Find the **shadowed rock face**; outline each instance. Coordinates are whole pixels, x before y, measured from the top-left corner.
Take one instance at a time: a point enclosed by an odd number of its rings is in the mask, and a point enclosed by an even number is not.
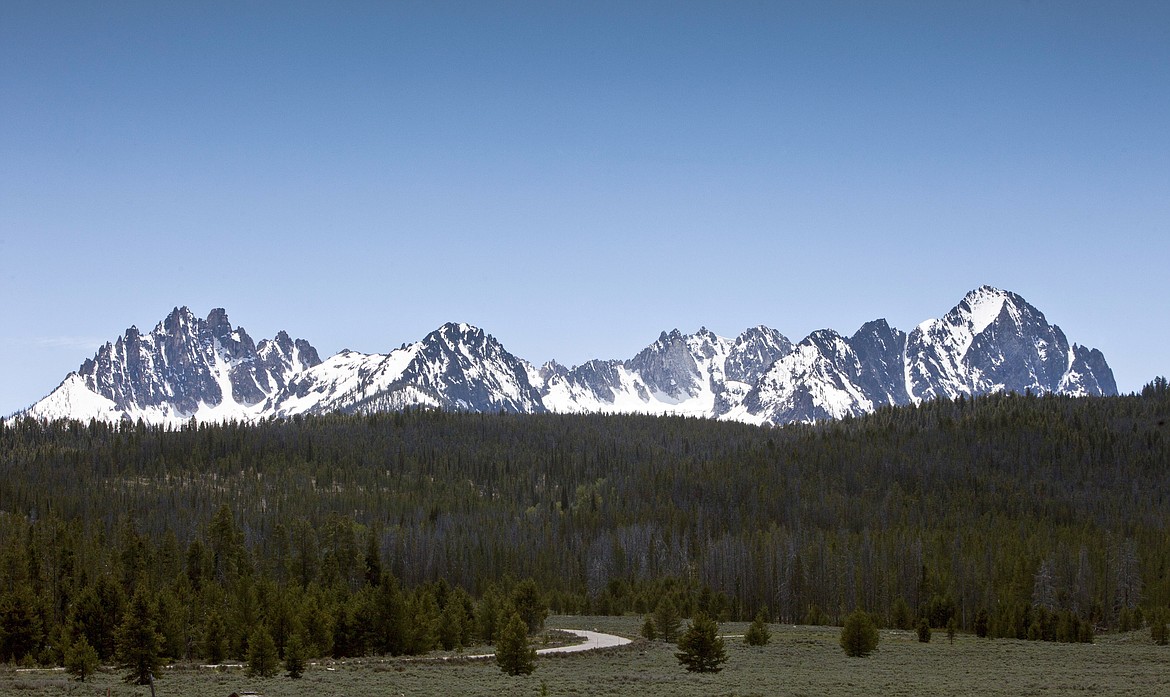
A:
[[[882,406],[1005,391],[1083,395],[1116,395],[1113,375],[1101,352],[1070,343],[1063,332],[1017,294],[985,286],[970,292],[942,318],[925,321],[906,334],[880,319],[866,323],[850,337],[820,329],[794,345],[779,332],[759,325],[730,340],[703,329],[691,335],[672,330],[628,360],[594,360],[569,369],[551,361],[538,370],[509,352],[493,336],[466,324],[447,323],[421,340],[384,355],[343,351],[323,362],[309,343],[282,332],[257,344],[219,308],[200,320],[184,307],[175,310],[145,336],[133,326],[113,343],[106,344],[55,392],[27,411],[33,416],[61,417],[74,405],[86,405],[101,418],[127,417],[169,422],[194,415],[211,418],[260,418],[308,413],[383,411],[418,405],[463,411],[533,413],[546,411],[674,413],[775,424],[821,420],[866,413]]]
[[[258,347],[242,328],[232,328],[223,309],[214,309],[205,320],[198,319],[187,307],[177,308],[146,336],[133,326],[119,339],[100,348],[95,357],[84,362],[77,372],[92,391],[111,400],[120,408],[131,411],[153,408],[176,415],[193,414],[204,405],[214,407],[229,401],[248,406],[257,404],[285,386],[290,376],[320,363],[316,350],[304,340],[293,340],[282,331],[274,341],[263,340]]]

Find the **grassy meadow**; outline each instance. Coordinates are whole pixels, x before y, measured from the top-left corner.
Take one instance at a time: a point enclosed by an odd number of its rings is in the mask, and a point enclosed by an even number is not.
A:
[[[1095,644],[1064,644],[1007,640],[982,640],[961,633],[951,645],[942,631],[936,631],[930,644],[919,643],[913,631],[882,630],[879,651],[865,659],[846,658],[837,643],[839,628],[771,625],[772,642],[764,647],[746,647],[741,637],[747,623],[726,623],[721,626],[730,659],[719,674],[693,675],[679,667],[671,644],[637,641],[630,646],[580,654],[538,658],[536,673],[518,678],[504,676],[492,661],[373,659],[314,663],[301,680],[248,678],[242,669],[209,669],[182,665],[168,669],[156,683],[157,696],[220,697],[249,690],[269,697],[284,696],[356,697],[362,695],[457,695],[495,697],[518,695],[600,695],[643,697],[654,695],[948,695],[1170,695],[1170,647],[1153,646],[1147,631],[1099,636]],[[16,671],[9,668],[0,672],[0,695],[150,695],[150,688],[123,684],[119,672],[104,672],[82,685],[60,671]],[[550,617],[549,626],[588,629],[635,637],[643,619],[636,617],[557,617]]]

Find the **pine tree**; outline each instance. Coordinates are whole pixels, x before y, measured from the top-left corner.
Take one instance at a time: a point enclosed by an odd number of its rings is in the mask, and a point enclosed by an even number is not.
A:
[[[548,614],[548,607],[541,595],[535,580],[530,578],[518,583],[513,592],[511,598],[514,607],[526,624],[530,634],[540,631]]]
[[[957,629],[957,622],[956,618],[952,616],[948,621],[947,626],[947,634],[949,643],[953,644],[955,640]]]
[[[36,606],[36,597],[31,586],[26,583],[21,583],[0,597],[0,661],[9,661],[16,662],[33,653],[41,639],[42,625]]]
[[[462,648],[463,644],[462,638],[465,618],[463,605],[457,598],[449,597],[446,604],[441,613],[439,629],[439,643],[445,651]]]
[[[867,612],[857,609],[846,618],[840,636],[840,644],[847,655],[851,657],[864,657],[876,650],[879,642],[879,635],[873,620]]]
[[[301,678],[306,668],[305,649],[304,641],[300,632],[295,632],[289,639],[285,647],[285,655],[284,666],[287,672],[288,678],[297,679]]]
[[[643,624],[641,632],[642,636],[649,641],[654,641],[656,638],[656,630],[654,620],[651,615],[647,615]]]
[[[655,625],[658,638],[667,643],[675,643],[681,623],[680,615],[673,601],[669,595],[660,600],[654,611]]]
[[[99,665],[99,659],[96,651],[87,641],[84,634],[80,634],[65,652],[64,661],[66,671],[80,681],[84,681],[95,673]]]
[[[918,641],[924,643],[929,643],[931,639],[931,629],[928,622],[924,617],[918,621],[917,632]]]
[[[218,611],[212,609],[208,614],[204,623],[203,642],[203,657],[210,664],[221,664],[227,656],[228,645],[224,620]]]
[[[501,632],[496,649],[496,662],[504,673],[514,676],[531,674],[535,668],[535,650],[529,646],[527,632],[527,625],[518,613],[513,613],[510,619]]]
[[[770,641],[771,636],[767,626],[766,610],[761,609],[757,614],[745,634],[745,643],[751,646],[762,646],[767,645]]]
[[[247,675],[255,677],[272,677],[278,672],[279,658],[274,640],[266,627],[260,624],[250,636],[247,657],[248,666]]]
[[[133,597],[127,609],[122,623],[114,634],[120,666],[131,671],[124,676],[125,682],[146,685],[151,683],[153,674],[160,671],[162,664],[159,653],[164,638],[156,630],[155,610],[143,583]]]
[[[981,607],[977,612],[974,623],[974,629],[977,637],[982,638],[987,638],[989,631],[989,617],[987,611]]]
[[[693,620],[678,643],[679,652],[675,654],[680,663],[690,672],[719,672],[727,658],[723,640],[717,634],[718,629],[715,621],[701,611]]]
[[[419,655],[427,653],[439,645],[440,612],[434,596],[429,588],[424,586],[417,589],[411,604],[411,615],[412,619],[406,633],[406,653],[410,655]]]

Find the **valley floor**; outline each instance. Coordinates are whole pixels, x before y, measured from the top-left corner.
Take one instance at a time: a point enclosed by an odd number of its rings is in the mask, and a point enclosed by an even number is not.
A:
[[[242,669],[210,670],[189,666],[168,670],[156,684],[157,697],[229,696],[232,692],[255,692],[265,696],[454,695],[497,697],[504,695],[603,695],[641,697],[652,695],[897,695],[1170,695],[1170,648],[1152,645],[1148,632],[1099,636],[1095,644],[1062,644],[1008,640],[983,640],[960,634],[951,645],[942,631],[935,631],[932,643],[919,643],[913,632],[883,630],[878,652],[865,659],[847,659],[837,644],[839,628],[771,625],[772,641],[765,647],[747,647],[740,638],[747,624],[722,624],[729,659],[721,673],[702,675],[688,673],[678,665],[672,645],[637,640],[628,646],[539,658],[533,675],[517,678],[503,675],[492,660],[435,662],[377,658],[313,665],[301,680],[248,678]],[[0,695],[106,695],[150,695],[150,688],[121,684],[118,673],[103,673],[85,684],[70,681],[63,672],[0,670]],[[592,630],[634,637],[641,625],[642,617],[551,617],[549,626]]]

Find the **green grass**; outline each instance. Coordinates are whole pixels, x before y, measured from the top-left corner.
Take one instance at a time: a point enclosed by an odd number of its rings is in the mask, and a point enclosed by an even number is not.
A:
[[[930,644],[919,643],[913,631],[883,631],[879,650],[869,658],[847,659],[837,644],[839,628],[771,625],[772,643],[763,647],[747,647],[740,638],[726,638],[729,660],[720,674],[690,675],[678,665],[671,645],[638,641],[628,647],[539,659],[534,675],[516,678],[503,675],[492,660],[435,662],[375,658],[311,666],[302,680],[248,678],[241,669],[222,671],[185,667],[169,669],[156,684],[158,697],[226,696],[235,691],[253,690],[266,696],[457,695],[493,697],[540,694],[578,696],[729,695],[1013,695],[1170,695],[1170,648],[1152,645],[1147,631],[1098,637],[1096,644],[1061,644],[1007,640],[983,640],[960,634],[953,645],[938,631]],[[68,680],[62,672],[19,672],[0,671],[0,695],[106,695],[150,695],[149,689],[121,684],[118,673],[104,673],[84,685]],[[553,617],[549,626],[591,629],[635,637],[643,622],[641,617]],[[743,634],[747,623],[721,624],[721,634]]]

